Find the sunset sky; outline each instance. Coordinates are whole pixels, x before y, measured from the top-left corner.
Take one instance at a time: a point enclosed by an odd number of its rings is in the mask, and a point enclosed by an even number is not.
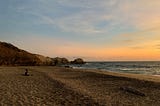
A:
[[[79,57],[83,58],[88,61],[128,61],[137,60],[141,61],[146,60],[160,60],[160,0],[0,0],[0,41],[3,41],[11,43],[17,46],[30,52],[35,53],[41,54],[46,56],[55,57],[57,56],[64,57],[71,59]]]

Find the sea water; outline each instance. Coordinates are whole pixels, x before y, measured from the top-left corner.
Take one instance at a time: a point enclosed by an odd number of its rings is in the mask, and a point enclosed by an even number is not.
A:
[[[106,71],[104,70],[115,72],[128,73],[139,74],[154,75],[160,75],[160,61],[149,61],[141,62],[137,62],[133,61],[135,62],[87,62],[86,64],[80,65],[70,65],[71,67],[76,68],[91,69],[98,69],[102,70]]]

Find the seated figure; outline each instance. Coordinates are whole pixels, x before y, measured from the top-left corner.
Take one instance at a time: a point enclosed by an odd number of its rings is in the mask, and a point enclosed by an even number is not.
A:
[[[24,69],[26,70],[24,75],[27,76],[29,76],[28,69]]]

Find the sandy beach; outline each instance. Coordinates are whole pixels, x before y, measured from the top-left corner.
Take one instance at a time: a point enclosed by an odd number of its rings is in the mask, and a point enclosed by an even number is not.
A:
[[[58,67],[4,67],[0,67],[0,106],[9,106],[13,105],[18,106],[159,106],[160,102],[160,77],[152,76],[124,74],[115,73],[96,70],[75,69]],[[120,88],[131,88],[139,92],[144,94],[143,96],[136,94],[125,89]],[[30,76],[23,76],[26,68],[29,70]]]

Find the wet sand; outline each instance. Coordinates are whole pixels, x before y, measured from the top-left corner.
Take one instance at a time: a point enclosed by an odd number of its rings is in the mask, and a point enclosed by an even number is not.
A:
[[[160,102],[160,77],[150,76],[139,75],[123,74],[116,73],[106,72],[95,70],[83,70],[67,68],[54,67],[0,67],[0,106],[8,105],[7,106],[13,105],[18,106],[78,106],[76,105],[83,106],[104,106],[102,105],[109,106],[159,106]],[[136,94],[119,89],[122,87],[130,87],[141,92],[145,94],[145,96],[136,95]],[[29,70],[30,76],[23,76],[26,68]]]

